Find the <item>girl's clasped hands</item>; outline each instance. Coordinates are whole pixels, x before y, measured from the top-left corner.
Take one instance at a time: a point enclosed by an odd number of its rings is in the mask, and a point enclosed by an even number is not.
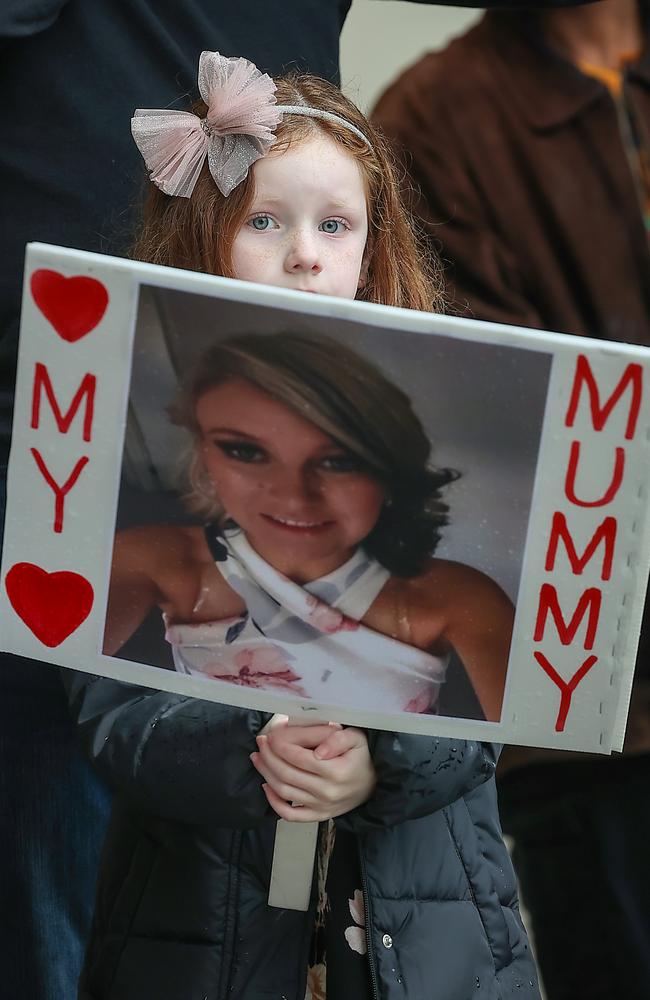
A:
[[[324,821],[347,812],[366,801],[374,790],[376,778],[365,732],[356,728],[344,728],[335,723],[304,726],[290,725],[286,716],[274,716],[267,732],[257,736],[258,750],[251,754],[251,761],[265,781],[262,787],[272,809],[283,819],[298,822]]]

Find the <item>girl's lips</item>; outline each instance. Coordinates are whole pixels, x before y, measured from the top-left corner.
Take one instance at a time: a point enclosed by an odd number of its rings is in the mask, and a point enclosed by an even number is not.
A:
[[[320,521],[312,521],[278,517],[268,514],[261,514],[266,522],[271,524],[281,530],[291,533],[313,534],[322,532],[328,530],[335,522],[330,520]]]

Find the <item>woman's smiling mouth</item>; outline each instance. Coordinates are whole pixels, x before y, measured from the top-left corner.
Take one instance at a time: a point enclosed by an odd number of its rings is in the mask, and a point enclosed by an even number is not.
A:
[[[261,514],[265,520],[283,530],[294,532],[301,532],[310,533],[323,531],[333,526],[335,522],[331,520],[308,521],[276,516],[265,513]]]

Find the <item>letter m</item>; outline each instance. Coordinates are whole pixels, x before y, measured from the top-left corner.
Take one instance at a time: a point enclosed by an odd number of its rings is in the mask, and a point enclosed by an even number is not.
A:
[[[541,588],[534,637],[534,642],[540,642],[543,638],[547,618],[550,611],[562,645],[570,645],[573,641],[584,616],[588,611],[588,619],[584,645],[585,650],[593,648],[600,610],[602,594],[598,588],[589,588],[583,592],[571,620],[567,625],[560,609],[556,588],[550,584],[544,584]]]
[[[62,413],[56,398],[47,367],[38,361],[35,366],[32,401],[31,428],[38,429],[40,421],[40,408],[42,391],[44,390],[58,428],[61,434],[67,433],[74,418],[85,396],[85,406],[83,424],[83,440],[87,442],[91,441],[92,426],[96,385],[96,377],[89,373],[85,375],[74,396],[66,413]]]
[[[559,541],[562,540],[574,575],[581,575],[589,561],[591,560],[600,544],[604,543],[604,550],[601,576],[603,580],[610,580],[618,522],[614,517],[606,517],[593,534],[582,555],[578,555],[563,512],[556,511],[553,516],[552,525],[546,557],[545,568],[548,572],[554,569]]]
[[[628,386],[631,385],[631,398],[625,434],[625,439],[633,439],[642,397],[642,366],[636,362],[628,364],[612,393],[603,406],[601,406],[598,386],[588,360],[585,355],[578,355],[571,394],[565,420],[566,427],[573,426],[583,385],[587,387],[593,427],[597,431],[601,431],[615,406]]]

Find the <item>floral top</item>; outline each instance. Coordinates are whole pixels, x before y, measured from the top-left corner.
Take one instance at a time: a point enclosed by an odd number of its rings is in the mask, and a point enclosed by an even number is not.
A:
[[[389,572],[360,548],[349,560],[328,575],[301,586],[286,577],[259,557],[238,527],[221,532],[209,525],[205,534],[219,570],[232,589],[242,597],[248,610],[241,616],[198,624],[168,624],[166,636],[171,645],[177,671],[207,676],[214,681],[281,692],[300,700],[310,699],[327,706],[338,705],[379,711],[434,712],[447,661],[359,624],[389,578]]]
[[[322,825],[317,858],[318,872],[318,895],[316,921],[313,937],[305,1000],[325,1000],[329,998],[353,997],[358,1000],[372,997],[372,991],[365,928],[365,911],[356,836],[336,828],[332,820]]]

